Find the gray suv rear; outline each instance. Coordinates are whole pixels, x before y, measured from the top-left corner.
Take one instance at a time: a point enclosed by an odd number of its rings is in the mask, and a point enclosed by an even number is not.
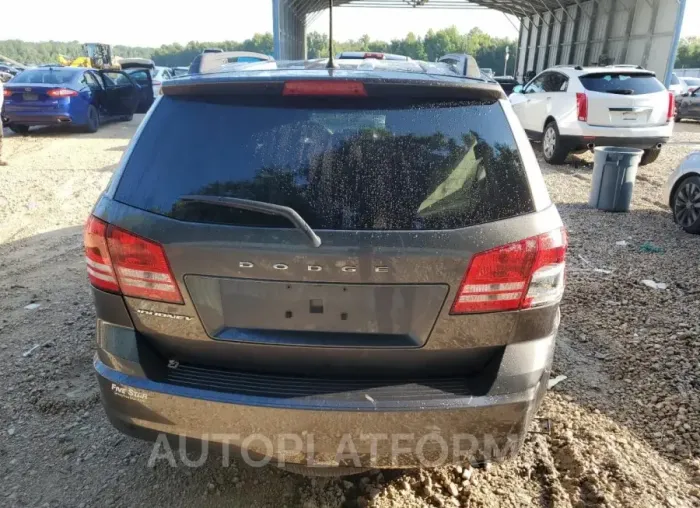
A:
[[[517,452],[546,387],[559,319],[559,302],[563,291],[566,238],[558,212],[550,201],[531,146],[498,85],[456,76],[430,74],[420,62],[401,62],[370,70],[347,64],[339,70],[303,69],[291,68],[194,76],[169,81],[134,138],[110,184],[97,203],[85,229],[87,266],[98,316],[96,368],[106,412],[116,428],[152,440],[160,433],[222,443],[284,463],[357,467],[397,467],[497,460]]]

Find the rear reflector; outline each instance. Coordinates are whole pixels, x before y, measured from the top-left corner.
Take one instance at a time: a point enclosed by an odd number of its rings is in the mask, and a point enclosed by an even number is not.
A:
[[[675,97],[673,93],[674,92],[669,92],[668,103],[667,118],[667,122],[669,122],[674,118],[675,114]]]
[[[96,288],[129,296],[172,303],[184,303],[162,247],[157,243],[137,236],[127,231],[117,228],[91,216],[86,225],[84,238],[86,252],[87,270],[90,281]]]
[[[74,90],[63,88],[57,89],[51,89],[46,92],[48,96],[55,98],[78,96],[78,92]]]
[[[363,83],[355,81],[316,80],[312,81],[290,81],[284,83],[283,96],[346,96],[365,97],[367,94]]]
[[[588,104],[587,95],[584,93],[576,93],[577,111],[578,121],[587,121],[588,111]]]
[[[559,229],[548,233],[502,246],[477,254],[473,257],[459,289],[451,310],[451,314],[460,314],[514,310],[551,304],[560,301],[564,287],[564,270],[567,242],[565,230]]]

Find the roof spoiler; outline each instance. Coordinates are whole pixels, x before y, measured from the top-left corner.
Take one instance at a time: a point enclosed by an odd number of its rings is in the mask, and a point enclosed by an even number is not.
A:
[[[456,66],[459,74],[470,78],[479,79],[483,77],[475,58],[467,54],[463,54],[454,53],[452,54],[447,54],[438,59],[438,62],[442,62],[454,65]]]
[[[267,55],[259,53],[243,51],[233,51],[231,52],[211,52],[198,55],[195,60],[199,59],[198,69],[190,69],[190,73],[209,73],[219,71],[221,66],[226,64],[237,63],[242,58],[254,58],[260,61],[273,61],[274,59]]]

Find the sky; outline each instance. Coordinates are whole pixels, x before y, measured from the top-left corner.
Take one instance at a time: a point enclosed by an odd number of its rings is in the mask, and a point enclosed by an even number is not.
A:
[[[0,24],[0,39],[20,39],[30,41],[58,40],[98,41],[113,44],[154,47],[175,42],[202,41],[241,40],[251,37],[255,32],[272,32],[272,0],[212,0],[201,2],[204,6],[199,13],[195,4],[182,2],[183,9],[162,1],[144,0],[121,0],[100,12],[94,9],[70,8],[65,16],[57,15],[55,0],[31,0],[31,15],[23,2],[1,0],[0,17],[14,22]],[[464,33],[477,26],[493,36],[517,38],[517,31],[502,13],[493,11],[416,9],[353,8],[335,8],[334,15],[334,40],[356,39],[366,33],[373,39],[389,40],[403,37],[410,31],[422,36],[431,28],[437,30],[454,24]],[[700,0],[687,0],[686,12],[682,32],[683,36],[700,35]],[[328,16],[324,13],[308,28],[327,33]]]

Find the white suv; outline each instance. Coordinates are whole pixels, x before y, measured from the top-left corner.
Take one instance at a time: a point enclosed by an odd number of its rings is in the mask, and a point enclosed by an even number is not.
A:
[[[569,153],[591,149],[595,146],[611,146],[634,147],[644,149],[641,164],[648,164],[657,159],[663,144],[667,142],[672,133],[675,103],[674,97],[655,76],[653,72],[629,66],[589,67],[559,66],[545,70],[524,86],[515,88],[509,99],[522,125],[531,139],[542,141],[543,154],[546,161],[555,164],[563,163]]]

